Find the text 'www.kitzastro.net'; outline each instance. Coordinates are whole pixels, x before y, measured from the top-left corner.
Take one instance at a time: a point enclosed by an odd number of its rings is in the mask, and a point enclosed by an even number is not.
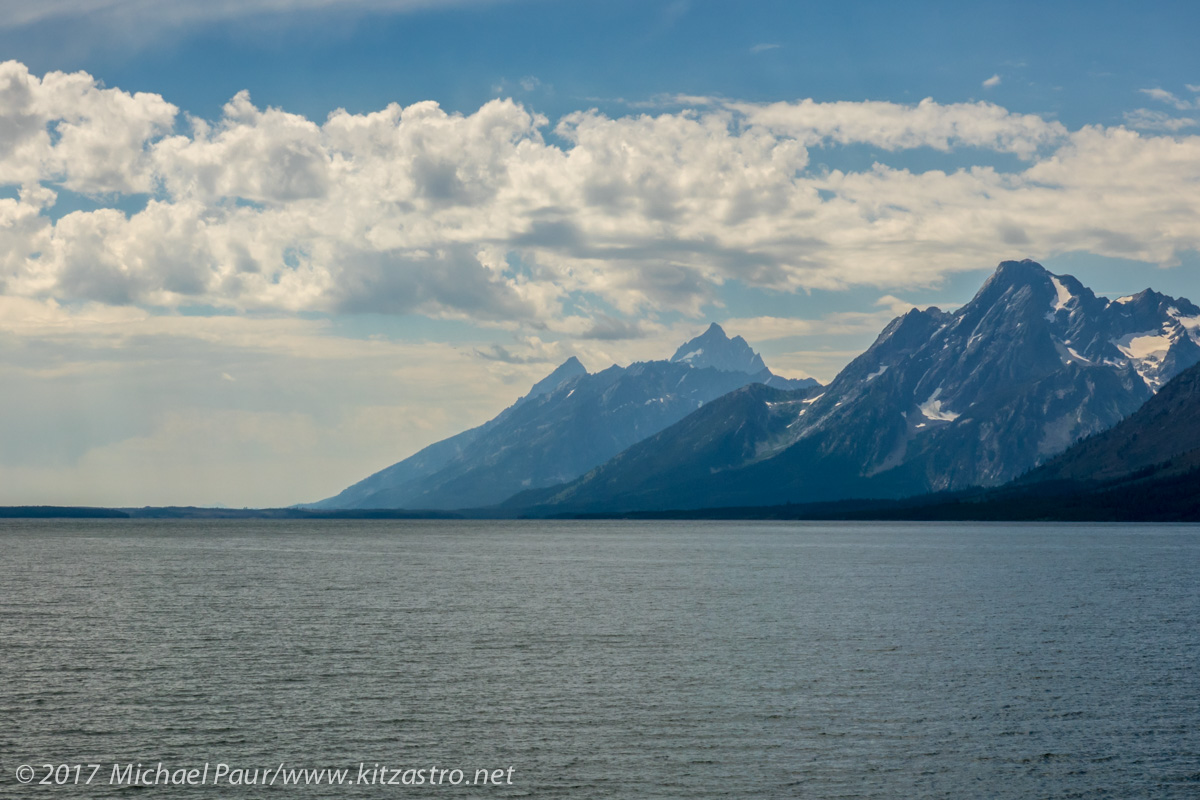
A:
[[[354,767],[307,767],[288,765],[285,761],[273,766],[247,766],[210,761],[197,766],[158,764],[127,763],[100,764],[90,763],[20,765],[13,773],[19,783],[29,785],[104,785],[130,787],[173,786],[421,786],[512,786],[515,766],[468,769],[441,767],[435,764],[425,767],[395,767],[379,762],[361,762]]]

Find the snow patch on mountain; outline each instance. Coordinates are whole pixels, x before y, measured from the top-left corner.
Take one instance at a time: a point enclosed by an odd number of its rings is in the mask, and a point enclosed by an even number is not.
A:
[[[1055,346],[1064,365],[1075,363],[1083,365],[1091,365],[1093,362],[1079,353],[1071,346],[1063,342],[1055,341]]]
[[[1074,297],[1066,286],[1059,280],[1057,276],[1051,275],[1050,279],[1055,289],[1056,293],[1050,319],[1059,311],[1065,309],[1069,301]]]
[[[1200,344],[1200,316],[1183,316],[1179,309],[1172,307],[1167,309],[1168,315],[1175,319],[1188,333],[1191,339]]]
[[[1136,361],[1163,355],[1168,351],[1175,338],[1171,334],[1158,330],[1152,330],[1130,334],[1111,341],[1125,355]]]
[[[1164,376],[1161,371],[1161,367],[1171,348],[1178,340],[1177,334],[1164,325],[1163,329],[1130,334],[1111,341],[1114,346],[1129,358],[1135,369],[1148,387],[1155,391],[1163,385],[1169,376]]]
[[[942,401],[938,399],[942,391],[939,386],[925,402],[918,405],[918,409],[924,417],[930,420],[934,420],[952,422],[962,416],[958,413],[954,412],[942,408]]]

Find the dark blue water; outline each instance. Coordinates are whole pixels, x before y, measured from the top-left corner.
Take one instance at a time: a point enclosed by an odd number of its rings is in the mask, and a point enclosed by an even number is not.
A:
[[[545,798],[1200,798],[1200,532],[1190,527],[911,525],[888,524],[6,521],[0,525],[0,788],[5,796],[260,796],[265,790],[212,785],[214,769],[345,768],[350,784],[378,764],[399,781],[408,769],[463,769],[463,784],[434,786],[273,786],[278,795],[356,797],[437,793]],[[113,763],[175,769],[210,766],[204,787],[110,788]],[[18,766],[32,765],[40,782],[46,765],[100,764],[90,786],[18,785]],[[479,769],[504,770],[500,785],[470,786]]]

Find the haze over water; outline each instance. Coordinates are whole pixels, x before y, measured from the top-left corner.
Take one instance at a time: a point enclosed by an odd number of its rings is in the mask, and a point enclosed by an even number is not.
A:
[[[32,795],[13,781],[20,764],[101,763],[105,767],[88,794],[105,794],[112,763],[353,768],[364,762],[398,768],[514,768],[511,787],[436,787],[449,794],[553,798],[876,798],[1191,798],[1200,790],[1200,536],[1189,526],[497,522],[42,521],[0,522],[0,774],[0,794]],[[376,796],[430,791],[430,787],[311,786],[285,790],[301,796]],[[223,789],[153,788],[153,796],[221,796]],[[83,789],[38,787],[44,795],[79,795]]]

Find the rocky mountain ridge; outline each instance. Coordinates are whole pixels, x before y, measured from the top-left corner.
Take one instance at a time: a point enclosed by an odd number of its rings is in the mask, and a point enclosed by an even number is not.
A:
[[[530,392],[489,422],[434,444],[352,486],[335,496],[306,507],[319,509],[407,508],[412,509],[451,509],[494,505],[521,491],[570,481],[632,445],[655,434],[709,402],[748,384],[763,383],[805,393],[819,384],[812,379],[792,380],[773,375],[741,336],[730,340],[716,324],[681,347],[673,360],[641,362],[591,373],[573,356],[532,387]]]
[[[1165,381],[1200,360],[1200,307],[1149,290],[1114,302],[1098,296],[1070,276],[1053,275],[1033,261],[1003,262],[970,302],[951,314],[936,308],[913,310],[889,323],[873,345],[816,395],[792,400],[750,390],[722,400],[738,418],[757,420],[754,435],[739,442],[736,459],[728,449],[709,462],[714,437],[729,424],[714,418],[712,431],[687,418],[568,485],[511,499],[509,506],[529,505],[542,511],[688,508],[802,503],[856,497],[898,497],[936,491],[1003,484],[1059,453],[1079,439],[1111,427],[1141,406]]]

